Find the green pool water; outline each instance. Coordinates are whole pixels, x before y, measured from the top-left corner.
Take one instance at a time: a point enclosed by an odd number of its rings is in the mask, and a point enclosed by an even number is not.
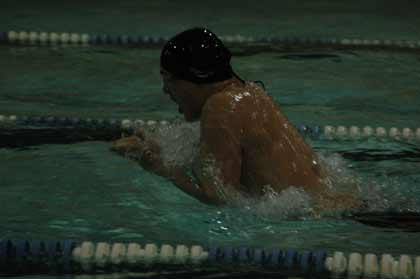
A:
[[[180,191],[169,182],[145,171],[135,163],[109,152],[110,142],[84,142],[69,145],[42,145],[19,149],[0,149],[0,239],[63,239],[157,243],[274,247],[310,250],[316,249],[399,254],[420,254],[418,233],[371,227],[337,217],[313,218],[304,214],[289,215],[300,203],[281,199],[252,207],[221,208],[204,205]],[[162,93],[159,72],[159,50],[107,47],[46,47],[0,46],[0,115],[50,115],[100,118],[173,120],[179,117],[176,106]],[[331,52],[334,58],[293,60],[278,52],[264,52],[233,57],[233,64],[239,75],[249,80],[261,80],[293,123],[313,125],[344,125],[420,128],[420,56],[416,54],[362,51]],[[384,200],[376,202],[386,209],[420,211],[420,151],[419,144],[372,140],[359,142],[314,140],[309,143],[331,163],[345,169],[346,176],[359,179],[366,194],[372,197],[379,193]],[[143,15],[149,27],[133,27],[125,21],[131,18],[129,1],[123,1],[120,9],[113,9],[110,3],[97,9],[92,24],[88,15],[95,13],[94,4],[83,13],[73,17],[69,12],[63,20],[61,10],[53,5],[49,11],[46,2],[30,9],[23,4],[21,11],[13,4],[7,7],[12,13],[1,19],[6,29],[46,29],[53,22],[59,23],[49,30],[84,31],[84,26],[89,26],[91,32],[106,32],[105,27],[99,27],[104,13],[120,18],[111,33],[147,32],[168,35],[189,25],[195,25],[208,20],[217,29],[231,33],[266,34],[267,28],[255,26],[244,32],[236,24],[247,22],[235,14],[232,19],[214,19],[209,9],[203,19],[168,19],[179,24],[167,28],[155,17]],[[307,13],[316,17],[305,21],[320,22],[317,34],[325,35],[353,34],[372,35],[375,22],[381,38],[397,34],[402,38],[412,38],[417,35],[410,29],[415,19],[392,18],[394,31],[389,33],[385,12],[370,17],[370,27],[365,29],[358,25],[351,29],[343,21],[334,28],[326,28],[328,21],[324,16],[330,7],[337,16],[341,10],[344,18],[350,19],[352,14],[362,15],[356,4],[330,5],[322,1],[305,1],[310,10],[302,12],[290,2],[286,11],[278,9],[285,17],[277,22],[270,5],[244,8],[246,14],[256,13],[261,18],[261,11],[272,15],[265,24],[277,28]],[[361,8],[367,14],[372,13],[375,0]],[[160,10],[152,2],[134,7]],[[306,29],[298,23],[295,33]],[[38,20],[36,13],[47,15]],[[162,13],[169,13],[166,5]],[[399,32],[398,28],[404,29],[406,33]]]

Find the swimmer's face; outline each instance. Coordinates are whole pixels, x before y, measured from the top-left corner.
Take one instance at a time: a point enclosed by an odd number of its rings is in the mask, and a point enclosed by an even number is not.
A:
[[[191,93],[194,92],[192,83],[175,78],[174,76],[167,71],[161,68],[160,72],[163,82],[163,93],[168,94],[173,101],[178,104],[178,109],[179,113],[184,114],[184,118],[188,121],[193,121],[199,119],[199,112],[202,108],[197,108],[194,101],[194,94]]]
[[[161,69],[160,72],[163,82],[163,87],[162,89],[164,93],[169,95],[174,102],[178,103],[177,99],[175,97],[175,91],[176,93],[175,87],[175,83],[176,79],[168,72],[163,69]]]

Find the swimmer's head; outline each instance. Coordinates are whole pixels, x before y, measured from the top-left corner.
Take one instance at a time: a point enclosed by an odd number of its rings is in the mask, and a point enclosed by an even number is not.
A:
[[[170,96],[173,101],[177,103],[179,112],[184,114],[185,119],[188,121],[198,120],[201,114],[201,111],[207,99],[215,92],[218,85],[222,82],[238,77],[233,71],[230,64],[231,54],[218,37],[208,29],[202,28],[193,28],[176,35],[166,43],[161,53],[160,65],[163,82],[163,91]]]
[[[199,84],[211,83],[226,80],[233,77],[233,72],[230,63],[231,55],[230,51],[226,48],[222,42],[214,33],[207,29],[203,28],[194,28],[185,31],[175,36],[166,43],[161,53],[160,63],[162,68],[178,79],[184,80]]]

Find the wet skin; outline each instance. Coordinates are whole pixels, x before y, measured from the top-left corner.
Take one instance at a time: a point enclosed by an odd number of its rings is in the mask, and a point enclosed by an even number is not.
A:
[[[302,188],[314,198],[317,211],[356,208],[361,205],[353,196],[333,193],[323,184],[323,179],[326,175],[315,153],[285,116],[272,98],[261,88],[253,83],[243,83],[236,78],[208,85],[197,85],[187,81],[178,80],[162,69],[164,85],[163,89],[179,107],[187,121],[201,121],[201,134],[199,159],[193,170],[198,182],[194,182],[182,168],[166,169],[159,158],[159,148],[153,143],[147,142],[143,135],[124,138],[114,143],[113,150],[125,155],[142,153],[142,156],[132,156],[145,168],[159,175],[169,178],[179,188],[203,202],[211,204],[230,204],[229,196],[220,195],[216,188],[222,187],[226,193],[239,192],[244,196],[259,197],[264,194],[264,189],[269,185],[277,194],[290,186]]]

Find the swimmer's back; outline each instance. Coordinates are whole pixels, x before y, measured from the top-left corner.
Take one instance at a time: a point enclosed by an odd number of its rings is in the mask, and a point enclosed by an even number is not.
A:
[[[265,91],[254,83],[246,83],[246,85],[230,86],[223,91],[211,97],[207,102],[203,110],[203,114],[212,114],[211,121],[222,123],[229,125],[229,129],[241,147],[241,173],[240,184],[248,189],[242,189],[253,195],[263,195],[264,187],[268,185],[278,192],[290,186],[302,187],[309,192],[319,192],[321,185],[319,164],[314,153],[294,127],[283,114],[278,106],[271,97],[267,95]]]

